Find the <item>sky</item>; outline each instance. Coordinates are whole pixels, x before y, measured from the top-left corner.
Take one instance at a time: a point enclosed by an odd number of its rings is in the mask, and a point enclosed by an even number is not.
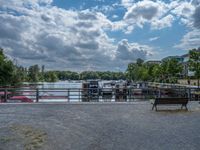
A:
[[[129,63],[134,62],[138,58],[146,60],[159,60],[167,56],[174,55],[181,55],[185,54],[191,49],[200,47],[200,0],[0,0],[0,47],[4,49],[6,56],[11,59],[17,64],[26,67],[36,64],[44,65],[47,70],[95,71],[125,71]]]

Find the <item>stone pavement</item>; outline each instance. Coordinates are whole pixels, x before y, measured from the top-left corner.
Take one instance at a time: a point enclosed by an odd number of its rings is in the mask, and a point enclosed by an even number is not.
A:
[[[157,106],[160,111],[156,112],[151,110],[152,105],[148,102],[137,102],[133,103],[104,103],[82,104],[64,104],[60,103],[45,104],[41,103],[37,104],[0,104],[0,150],[44,149],[45,150],[177,150],[199,150],[200,144],[200,104],[197,102],[190,102],[188,106],[189,111],[179,110],[180,106]]]

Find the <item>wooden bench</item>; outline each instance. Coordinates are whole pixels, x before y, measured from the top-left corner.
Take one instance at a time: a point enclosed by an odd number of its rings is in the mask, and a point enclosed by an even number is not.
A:
[[[169,105],[173,104],[171,105],[175,104],[173,105],[177,104],[178,106],[178,104],[182,105],[181,108],[181,110],[184,106],[186,110],[188,110],[187,106],[189,99],[187,98],[156,98],[153,104],[152,110],[154,110],[154,108],[155,108],[157,112],[157,105],[166,105],[171,104]]]

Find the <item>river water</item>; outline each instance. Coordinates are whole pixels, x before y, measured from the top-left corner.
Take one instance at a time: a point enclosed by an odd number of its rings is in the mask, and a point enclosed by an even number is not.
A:
[[[76,81],[73,81],[73,80],[71,81],[67,81],[49,82],[40,82],[32,84],[30,83],[25,83],[23,84],[28,84],[32,85],[31,87],[35,89],[36,88],[40,89],[39,90],[39,96],[44,97],[39,99],[40,102],[52,102],[65,101],[76,102],[81,101],[81,92],[78,90],[82,88],[82,84],[84,82],[80,80]],[[99,85],[102,86],[104,82],[109,82],[111,81],[107,81],[103,80],[105,81],[99,81]],[[65,90],[67,89],[71,89],[69,91]],[[30,97],[29,95],[29,98],[36,98],[34,97]],[[50,98],[43,98],[45,97],[52,97]],[[63,98],[58,98],[60,97],[58,96],[63,97]],[[64,97],[68,97],[66,98],[64,98]]]

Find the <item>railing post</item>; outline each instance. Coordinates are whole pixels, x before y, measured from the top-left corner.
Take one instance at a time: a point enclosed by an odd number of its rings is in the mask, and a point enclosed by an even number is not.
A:
[[[70,89],[68,89],[68,102],[70,102]]]
[[[79,103],[81,100],[81,90],[79,88]]]
[[[191,90],[192,89],[188,88],[188,97],[191,102]]]
[[[159,93],[158,97],[161,98],[161,90],[159,88]]]
[[[4,95],[4,102],[7,102],[7,97],[8,99],[7,94],[7,88],[5,88]]]
[[[37,87],[36,92],[36,102],[39,102],[39,89]]]

